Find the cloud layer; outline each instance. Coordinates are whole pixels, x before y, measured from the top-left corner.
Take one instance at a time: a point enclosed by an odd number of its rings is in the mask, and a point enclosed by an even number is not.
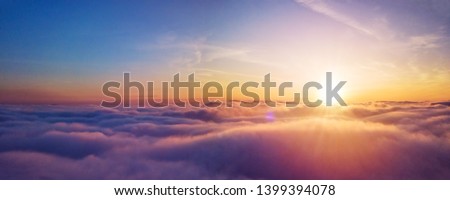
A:
[[[261,107],[254,109],[241,108],[195,109],[182,109],[173,107],[162,109],[106,109],[93,106],[26,106],[0,105],[0,179],[450,179],[450,109],[446,102],[435,103],[411,102],[376,102],[345,107],[323,108],[313,108],[299,107],[291,109],[281,108],[276,109]]]

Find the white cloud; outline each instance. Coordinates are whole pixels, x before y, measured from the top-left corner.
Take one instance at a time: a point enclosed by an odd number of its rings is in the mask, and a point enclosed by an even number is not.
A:
[[[337,11],[323,2],[319,0],[294,0],[297,2],[316,12],[324,15],[336,21],[354,29],[362,33],[373,37],[377,39],[379,39],[379,38],[375,33],[374,31],[355,20],[351,17]]]

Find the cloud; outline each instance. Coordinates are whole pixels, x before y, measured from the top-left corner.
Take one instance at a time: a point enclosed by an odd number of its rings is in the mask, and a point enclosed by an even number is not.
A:
[[[373,102],[345,107],[293,108],[267,108],[263,106],[251,109],[235,107],[231,108],[203,109],[179,108],[172,107],[161,109],[105,109],[94,106],[24,106],[0,105],[0,179],[7,179],[446,179],[450,178],[450,108],[442,103],[416,102]]]
[[[448,3],[444,1],[425,2],[413,4],[406,4],[400,1],[387,4],[384,2],[375,2],[360,4],[362,2],[338,2],[322,0],[294,0],[299,4],[317,13],[325,16],[358,32],[371,37],[376,38],[378,43],[383,44],[381,48],[385,50],[389,48],[395,51],[406,51],[410,50],[417,51],[424,51],[439,48],[446,46],[448,27],[444,24],[434,23],[445,18],[439,17],[440,10],[449,10]],[[402,8],[405,12],[400,13],[392,10],[397,7]],[[438,18],[432,19],[430,15],[424,13],[432,13]],[[406,19],[411,19],[411,23],[404,23]],[[377,44],[372,45],[377,47]]]
[[[336,21],[354,29],[362,33],[376,38],[379,39],[377,35],[371,30],[352,18],[342,13],[337,11],[322,1],[320,0],[294,0],[298,3],[305,6],[313,11],[328,17]]]
[[[410,37],[408,43],[409,43],[409,47],[413,49],[430,49],[437,48],[441,47],[441,43],[447,38],[445,36],[439,33],[429,33],[424,35],[412,36]]]

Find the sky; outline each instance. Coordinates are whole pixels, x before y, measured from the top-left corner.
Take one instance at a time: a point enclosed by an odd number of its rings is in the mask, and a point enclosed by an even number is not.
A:
[[[248,0],[100,1],[24,1],[0,0],[0,179],[314,179],[389,179],[450,179],[450,0],[343,1],[311,0]],[[103,84],[110,81],[122,81],[124,72],[129,72],[132,80],[144,83],[148,81],[171,81],[178,72],[182,81],[194,72],[197,82],[217,81],[225,85],[233,81],[263,81],[265,75],[270,73],[273,82],[294,82],[291,92],[300,92],[304,83],[314,81],[324,84],[326,72],[332,72],[333,87],[340,81],[347,81],[338,93],[348,105],[309,107],[303,104],[292,107],[283,106],[285,99],[277,99],[275,108],[261,105],[251,108],[241,107],[237,101],[230,102],[234,107],[178,107],[172,104],[162,108],[125,108],[121,106],[110,108],[100,106],[101,100],[110,100],[101,93]]]
[[[347,102],[364,102],[380,100],[440,101],[450,99],[450,37],[450,3],[445,0],[421,1],[343,1],[305,0],[187,1],[42,1],[16,1],[2,0],[0,6],[0,103],[51,103],[90,102],[97,103],[104,98],[101,92],[102,83],[112,80],[122,80],[123,72],[130,72],[133,80],[146,81],[170,81],[175,73],[180,73],[185,79],[189,73],[196,73],[196,79],[203,82],[212,81],[227,83],[235,80],[261,82],[265,74],[271,73],[272,78],[277,81],[290,81],[299,86],[307,82],[324,80],[326,71],[331,71],[336,79],[348,81],[342,92]]]

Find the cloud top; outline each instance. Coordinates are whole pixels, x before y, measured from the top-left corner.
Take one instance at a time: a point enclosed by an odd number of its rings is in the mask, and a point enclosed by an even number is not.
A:
[[[168,108],[162,109],[105,109],[94,106],[0,106],[0,179],[7,179],[450,179],[450,109],[446,102],[433,103],[421,102],[375,102],[344,107],[320,108],[297,107],[292,109],[259,107],[254,109],[241,108],[193,109]]]

